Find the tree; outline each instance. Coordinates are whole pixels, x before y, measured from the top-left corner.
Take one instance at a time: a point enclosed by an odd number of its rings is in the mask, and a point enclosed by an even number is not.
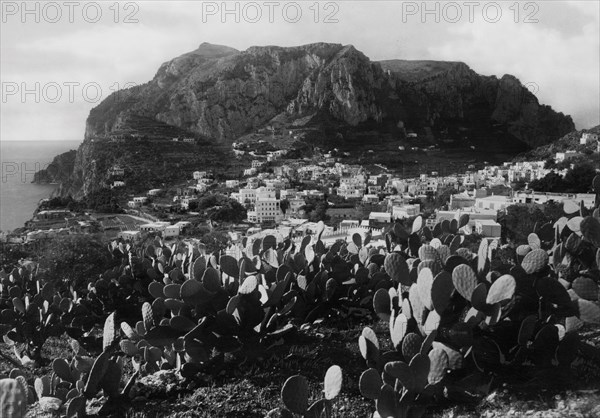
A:
[[[552,169],[557,167],[555,159],[553,157],[549,157],[545,162],[544,168],[548,169]]]
[[[312,222],[316,222],[321,221],[325,222],[329,220],[329,216],[326,214],[328,206],[328,204],[325,200],[307,199],[306,204],[300,207],[299,210],[304,211],[307,219]]]
[[[247,209],[235,200],[223,195],[215,194],[211,194],[202,198],[198,202],[198,210],[204,210],[210,220],[218,222],[230,222],[234,223],[243,221],[247,216]]]
[[[221,251],[226,249],[230,241],[229,237],[226,233],[219,231],[212,231],[203,235],[200,240],[206,247],[207,253],[212,253],[216,251]]]
[[[285,215],[287,211],[290,207],[290,203],[287,199],[284,199],[280,200],[280,207],[282,211],[283,214]]]
[[[544,177],[540,179],[532,181],[528,186],[533,190],[543,192],[562,192],[565,188],[563,179],[558,173],[551,172]]]
[[[595,169],[591,165],[585,164],[577,165],[568,171],[564,178],[565,192],[572,193],[585,193],[589,191],[596,173]]]
[[[557,208],[556,204],[548,204],[543,206],[534,204],[517,204],[506,207],[506,213],[501,213],[499,217],[499,221],[503,226],[503,233],[506,233],[506,238],[517,245],[527,243],[527,237],[533,231],[536,224],[541,225],[548,222],[555,222],[561,215],[562,209]]]
[[[72,285],[76,288],[86,281],[94,278],[117,264],[118,260],[113,259],[108,251],[105,243],[88,235],[69,235],[59,236],[39,244],[38,261],[42,272],[42,277],[57,284]]]

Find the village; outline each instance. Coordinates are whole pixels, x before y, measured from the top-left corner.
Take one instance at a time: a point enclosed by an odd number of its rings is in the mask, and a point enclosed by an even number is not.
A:
[[[466,172],[442,176],[435,172],[422,173],[419,177],[402,178],[381,166],[369,169],[360,165],[342,163],[338,149],[325,152],[317,152],[312,159],[287,159],[287,150],[268,151],[264,156],[250,151],[251,163],[244,171],[241,178],[218,183],[211,172],[198,170],[190,173],[188,183],[147,190],[146,194],[133,196],[122,205],[127,207],[122,214],[73,213],[67,208],[39,210],[21,234],[2,235],[2,240],[15,243],[33,242],[61,235],[99,233],[128,240],[138,240],[149,233],[158,234],[166,239],[178,239],[199,223],[214,227],[215,223],[202,218],[197,210],[199,201],[205,196],[218,195],[239,203],[246,211],[246,218],[226,227],[232,249],[245,236],[271,234],[300,236],[315,229],[316,222],[325,220],[327,225],[326,237],[347,240],[353,233],[371,231],[374,239],[394,221],[423,216],[427,225],[432,227],[446,219],[457,219],[463,214],[468,214],[470,221],[461,232],[491,239],[501,238],[503,229],[498,216],[512,204],[557,202],[570,201],[592,209],[595,205],[595,193],[542,193],[527,189],[515,190],[510,186],[520,182],[526,185],[553,172],[564,177],[567,169],[548,168],[544,161],[507,162],[501,165],[486,165],[478,169],[472,164]],[[124,167],[114,166],[109,169],[112,189],[124,187]],[[598,134],[583,133],[579,144],[594,145],[600,153]],[[556,153],[555,162],[567,162],[581,154],[575,151]],[[248,153],[240,145],[233,143],[237,159]]]

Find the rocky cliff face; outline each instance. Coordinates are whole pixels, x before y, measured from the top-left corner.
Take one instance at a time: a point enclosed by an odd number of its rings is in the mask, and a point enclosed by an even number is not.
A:
[[[34,174],[33,183],[44,184],[51,184],[56,183],[61,184],[67,182],[73,170],[75,163],[77,151],[73,150],[69,151],[54,157],[53,161],[44,169]]]
[[[415,125],[433,126],[453,122],[468,126],[487,124],[504,126],[509,134],[530,147],[535,147],[552,141],[575,128],[571,117],[556,112],[548,106],[541,105],[536,97],[513,76],[505,75],[500,79],[478,75],[463,63],[456,62],[407,61],[397,60],[381,62],[382,67],[401,80],[398,86],[399,94],[405,104],[403,111],[405,117]]]
[[[86,123],[86,140],[77,153],[69,185],[64,188],[72,191],[94,182],[93,149],[90,139],[143,129],[153,124],[172,127],[200,138],[205,138],[224,144],[277,120],[293,121],[302,118],[354,127],[367,123],[376,126],[403,126],[416,130],[427,128],[440,131],[450,125],[464,129],[477,128],[480,138],[485,138],[486,130],[500,126],[515,140],[530,147],[548,143],[574,129],[572,119],[541,104],[516,78],[507,75],[501,78],[480,76],[462,62],[408,61],[399,60],[374,62],[351,46],[320,43],[288,48],[274,46],[252,47],[244,51],[217,45],[203,44],[196,50],[162,64],[153,79],[146,84],[113,94],[91,111]],[[132,124],[131,120],[144,120],[139,124]]]

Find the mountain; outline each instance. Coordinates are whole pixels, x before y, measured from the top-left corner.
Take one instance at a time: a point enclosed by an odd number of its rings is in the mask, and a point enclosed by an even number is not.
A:
[[[529,148],[549,143],[574,129],[572,119],[541,104],[514,76],[506,75],[501,78],[481,76],[461,62],[412,61],[398,60],[374,62],[350,45],[320,43],[291,47],[263,46],[240,51],[224,46],[203,43],[197,49],[162,64],[153,79],[147,83],[114,93],[92,110],[87,120],[84,144],[78,152],[70,180],[64,189],[79,195],[94,191],[101,182],[92,174],[90,161],[95,160],[93,140],[114,136],[131,135],[152,139],[164,139],[179,135],[194,137],[206,144],[203,152],[213,147],[226,147],[240,137],[260,130],[276,122],[284,127],[308,128],[318,136],[323,144],[332,143],[335,137],[350,138],[361,130],[373,133],[361,143],[377,143],[385,137],[405,138],[408,132],[417,132],[433,144],[440,140],[481,147],[498,147],[513,154]]]

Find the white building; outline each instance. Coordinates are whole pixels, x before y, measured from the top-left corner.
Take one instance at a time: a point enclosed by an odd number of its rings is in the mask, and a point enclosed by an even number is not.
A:
[[[183,209],[188,210],[191,203],[193,202],[197,202],[198,200],[196,197],[192,196],[185,196],[180,199],[180,205]]]
[[[148,199],[146,196],[137,196],[139,197],[134,197],[132,201],[128,202],[128,205],[131,207],[139,207],[147,203]],[[129,203],[132,203],[133,201],[133,206]]]
[[[136,241],[141,238],[141,232],[139,231],[132,231],[129,230],[125,231],[120,231],[117,236],[117,237],[125,240]]]
[[[558,163],[561,162],[580,156],[581,154],[575,151],[565,151],[567,152],[562,152],[556,153],[555,157],[555,161]]]
[[[254,205],[256,201],[256,189],[250,188],[243,188],[245,189],[240,189],[239,194],[239,198],[238,202],[243,205],[247,203]]]
[[[140,230],[140,231],[147,232],[160,232],[164,231],[169,224],[170,226],[169,222],[164,222],[160,221],[158,222],[154,222],[142,225],[139,226]]]
[[[228,188],[234,188],[239,187],[240,182],[238,181],[240,180],[226,180],[225,185]]]
[[[272,187],[267,186],[263,186],[256,189],[256,194],[257,200],[271,198],[275,198],[276,196],[276,190]]]
[[[572,200],[576,202],[583,202],[584,206],[589,209],[593,209],[595,206],[595,194],[585,193],[574,194],[560,193],[546,193],[531,191],[518,191],[513,196],[513,203],[528,204],[543,204],[549,202],[561,203],[566,200]]]
[[[495,221],[485,219],[475,220],[475,231],[480,234],[487,238],[497,238],[501,237],[501,225]]]
[[[112,185],[111,184],[111,188],[123,187],[125,186],[125,182],[123,181],[114,181]]]
[[[207,177],[207,172],[205,171],[195,171],[194,173],[193,171],[193,176],[194,180],[199,180],[204,178]]]
[[[495,210],[503,210],[513,202],[509,197],[505,196],[495,195],[484,197],[475,199],[475,205],[478,209]]]
[[[162,193],[162,189],[152,189],[147,192],[148,197],[149,196],[157,196]]]
[[[595,143],[599,141],[599,136],[598,134],[590,133],[582,133],[582,135],[580,139],[580,143],[581,145],[585,145]]]
[[[255,206],[255,211],[248,212],[248,220],[251,222],[267,222],[271,221],[276,222],[280,222],[283,218],[283,213],[280,207],[280,200],[273,198],[264,198],[256,201]]]
[[[390,223],[391,221],[391,214],[388,212],[371,212],[369,215],[369,221],[373,221],[385,223]]]
[[[392,205],[392,217],[398,219],[408,218],[414,216],[420,215],[420,206],[421,205],[417,204],[407,205]]]
[[[203,182],[198,182],[194,187],[195,191],[199,193],[203,193],[204,192],[208,189],[208,185],[207,184]]]
[[[365,194],[362,199],[363,202],[368,203],[379,203],[379,198],[377,194]]]
[[[180,227],[177,225],[171,225],[166,227],[163,231],[163,232],[162,236],[166,238],[179,236],[180,232]]]

